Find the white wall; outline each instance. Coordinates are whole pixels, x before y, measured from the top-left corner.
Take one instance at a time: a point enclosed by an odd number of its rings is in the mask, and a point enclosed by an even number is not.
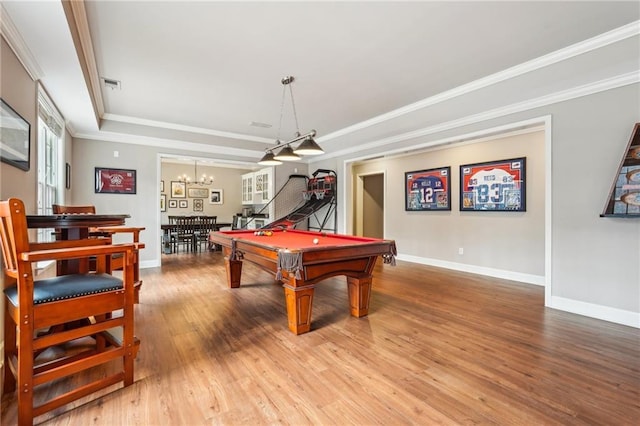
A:
[[[394,239],[403,256],[429,264],[460,269],[470,266],[494,269],[494,274],[535,283],[544,283],[545,212],[544,191],[545,173],[544,134],[541,130],[502,138],[493,138],[488,141],[438,149],[427,152],[374,160],[353,166],[353,175],[365,174],[369,171],[385,170],[387,179],[387,193],[385,199],[385,211],[387,219],[385,226],[386,238]],[[459,165],[506,159],[526,156],[526,212],[459,212]],[[405,211],[405,172],[442,167],[451,166],[451,211]],[[464,255],[458,254],[461,247]]]
[[[449,140],[485,130],[546,116],[550,116],[550,134],[545,134],[545,146],[550,164],[545,176],[549,181],[545,197],[550,201],[549,210],[545,219],[545,231],[548,235],[545,252],[549,264],[545,266],[546,282],[546,305],[564,310],[633,326],[640,327],[640,219],[599,218],[607,198],[635,122],[640,122],[640,85],[636,83],[501,117],[430,134],[424,137],[402,143],[402,150],[431,141]],[[309,169],[328,168],[338,171],[338,184],[341,191],[351,194],[350,176],[345,176],[346,165],[356,157],[352,155],[312,162]],[[398,219],[397,215],[386,215],[387,238],[410,235],[413,224]],[[343,200],[338,206],[340,231],[349,231],[350,224],[343,222],[350,213]],[[357,158],[375,157],[400,146],[382,148],[359,152]],[[400,255],[415,253],[416,240],[408,244],[397,244]],[[402,170],[396,170],[388,175],[388,182],[399,181]],[[465,252],[482,250],[474,245],[465,247]],[[537,241],[533,250],[539,250]]]

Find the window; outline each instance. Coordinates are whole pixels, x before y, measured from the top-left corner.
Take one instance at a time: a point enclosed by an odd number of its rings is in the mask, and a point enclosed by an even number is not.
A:
[[[64,120],[44,90],[39,86],[38,101],[38,127],[37,142],[38,148],[37,169],[38,173],[37,202],[37,214],[42,215],[52,214],[52,205],[58,203],[58,200],[62,200],[62,182],[64,174],[63,165]],[[53,240],[53,229],[38,229],[37,241],[44,242]]]

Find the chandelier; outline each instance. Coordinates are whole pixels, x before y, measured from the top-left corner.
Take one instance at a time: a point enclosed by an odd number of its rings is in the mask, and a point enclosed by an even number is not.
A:
[[[192,180],[191,177],[186,174],[178,175],[178,181],[188,184],[207,185],[212,185],[215,180],[215,176],[211,175],[207,176],[204,172],[200,178],[196,180]],[[194,176],[198,177],[197,168],[197,159],[194,162]]]
[[[267,148],[265,154],[258,163],[261,165],[280,165],[284,161],[295,161],[301,159],[300,155],[319,155],[324,153],[323,149],[315,142],[316,131],[312,130],[305,134],[300,134],[293,94],[292,84],[295,78],[292,76],[286,76],[281,81],[283,88],[280,115],[280,119],[278,132],[274,147]],[[282,126],[283,113],[286,95],[286,87],[288,86],[291,99],[292,107],[296,128],[295,137],[287,142],[280,141],[280,133]],[[290,145],[300,141],[303,141],[297,148],[293,149]],[[277,154],[273,153],[278,150]]]

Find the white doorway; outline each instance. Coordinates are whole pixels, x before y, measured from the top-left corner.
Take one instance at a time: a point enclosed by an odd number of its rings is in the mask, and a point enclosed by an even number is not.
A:
[[[378,171],[360,175],[357,176],[357,180],[356,190],[354,196],[355,205],[354,224],[355,234],[360,236],[384,239],[385,201],[385,172]]]

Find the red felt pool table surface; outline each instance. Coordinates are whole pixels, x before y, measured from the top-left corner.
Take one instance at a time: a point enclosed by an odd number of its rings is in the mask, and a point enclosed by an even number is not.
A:
[[[315,284],[330,277],[342,275],[346,276],[347,280],[351,315],[358,317],[367,316],[371,294],[372,272],[378,257],[382,256],[386,263],[394,263],[396,251],[395,241],[320,232],[278,229],[272,230],[272,235],[256,235],[254,230],[217,231],[210,234],[210,242],[221,245],[224,253],[228,284],[232,288],[240,287],[243,260],[275,273],[275,279],[283,282],[290,330],[296,334],[301,334],[310,330],[312,301]]]
[[[240,239],[257,244],[280,249],[298,250],[328,248],[334,246],[341,246],[374,243],[382,241],[378,239],[320,232],[293,230],[272,230],[272,235],[255,235],[256,231],[250,230],[236,230],[232,231],[221,231],[217,233],[225,235],[231,238]],[[315,239],[319,240],[317,244],[312,241]]]

